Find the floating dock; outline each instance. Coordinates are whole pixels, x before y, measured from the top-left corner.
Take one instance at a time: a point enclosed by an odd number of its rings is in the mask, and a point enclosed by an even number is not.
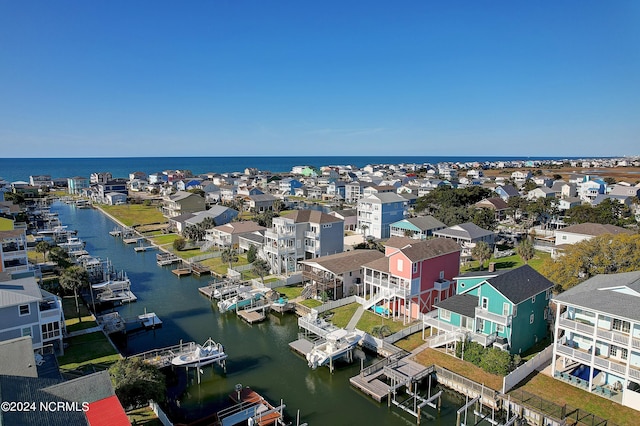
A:
[[[143,245],[136,247],[133,249],[137,252],[142,252],[154,250],[156,249],[156,246],[152,245],[142,246]]]
[[[143,237],[136,236],[135,237],[131,237],[123,238],[123,242],[126,244],[129,244],[138,243],[138,241]]]
[[[250,324],[263,321],[267,318],[265,313],[266,309],[270,306],[266,304],[264,305],[251,308],[243,309],[237,311],[238,316]]]
[[[148,313],[142,314],[138,316],[138,320],[140,320],[144,328],[148,329],[151,328],[158,328],[162,326],[162,322],[159,318],[155,313],[151,312],[152,313]]]
[[[171,272],[177,276],[180,277],[189,275],[192,273],[192,269],[190,267],[188,268],[177,268],[172,270]]]
[[[196,262],[191,264],[192,273],[198,276],[205,274],[211,274],[211,269],[208,267]]]

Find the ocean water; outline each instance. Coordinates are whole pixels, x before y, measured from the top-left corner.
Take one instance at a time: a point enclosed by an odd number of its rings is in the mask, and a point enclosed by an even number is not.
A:
[[[79,176],[88,177],[95,172],[111,172],[114,177],[128,177],[129,173],[139,171],[149,174],[166,170],[187,169],[196,174],[211,172],[243,172],[246,167],[256,168],[263,171],[280,172],[287,172],[297,165],[321,166],[330,165],[352,165],[360,167],[370,164],[430,163],[449,162],[532,160],[552,159],[557,157],[502,157],[498,156],[476,157],[454,156],[408,156],[270,156],[252,157],[248,156],[226,157],[142,157],[66,158],[0,158],[0,176],[9,182],[21,180],[28,181],[30,175],[49,175],[53,178],[63,178]]]

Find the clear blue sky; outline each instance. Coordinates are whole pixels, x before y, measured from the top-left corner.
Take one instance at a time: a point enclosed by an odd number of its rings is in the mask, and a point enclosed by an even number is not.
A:
[[[143,1],[139,0],[15,1],[0,1],[0,146],[4,157],[288,155],[486,155],[603,156],[640,154],[640,2],[636,0],[596,1],[341,1],[272,0]]]

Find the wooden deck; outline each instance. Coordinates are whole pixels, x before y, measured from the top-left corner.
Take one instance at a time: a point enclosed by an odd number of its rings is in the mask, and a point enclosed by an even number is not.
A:
[[[298,353],[305,357],[313,349],[314,345],[310,340],[302,338],[295,341],[289,343],[289,347]]]
[[[283,417],[281,412],[284,408],[284,404],[278,407],[275,407],[260,395],[248,387],[244,387],[239,393],[240,398],[238,398],[238,393],[234,392],[228,396],[240,407],[243,407],[249,413],[254,412],[250,416],[254,418],[255,424],[259,426],[265,426],[277,424]],[[224,418],[221,423],[225,424]]]
[[[196,262],[196,263],[191,264],[192,273],[198,276],[205,274],[211,274],[211,269],[201,264]]]
[[[189,275],[192,273],[192,269],[190,268],[177,268],[170,271],[174,274],[179,277]]]
[[[263,310],[240,310],[238,312],[238,316],[250,324],[263,321],[267,318]]]
[[[138,358],[145,362],[155,366],[158,368],[163,368],[171,365],[171,361],[174,357],[193,352],[196,347],[196,342],[189,342],[187,343],[182,343],[178,345],[152,350],[131,356],[137,358]]]

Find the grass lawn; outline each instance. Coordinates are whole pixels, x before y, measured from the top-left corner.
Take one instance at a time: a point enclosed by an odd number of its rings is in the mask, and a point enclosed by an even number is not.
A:
[[[216,273],[220,275],[226,275],[229,266],[229,262],[223,262],[221,257],[206,259],[200,262],[204,265],[212,269]],[[249,263],[245,257],[239,255],[238,262],[235,262],[231,265],[234,267],[239,266],[248,265]],[[243,275],[247,274],[248,276],[250,273],[250,271],[244,271]],[[179,256],[182,257],[181,252],[180,252]]]
[[[176,239],[180,238],[180,236],[176,234],[169,234],[165,235],[157,235],[149,238],[154,244],[160,245],[173,244],[173,243]]]
[[[62,299],[63,309],[65,319],[65,323],[67,327],[72,326],[78,323],[93,322],[95,327],[95,322],[91,314],[88,310],[86,306],[82,302],[79,296],[78,299],[80,311],[81,321],[78,320],[78,316],[75,303],[75,298],[72,296],[67,296]],[[87,327],[75,328],[78,329],[82,329]]]
[[[517,388],[509,392],[514,398],[518,399],[518,391],[521,389],[548,401],[551,401],[560,406],[567,404],[573,407],[583,409],[595,415],[611,421],[619,425],[634,425],[638,424],[638,411],[632,409],[618,404],[608,399],[593,395],[578,388],[554,379],[541,373],[537,373],[530,376]]]
[[[414,360],[425,366],[429,366],[435,364],[461,375],[476,382],[481,383],[490,388],[501,392],[503,383],[503,377],[498,375],[491,374],[486,372],[472,364],[453,357],[433,349],[426,349],[415,356]]]
[[[323,314],[333,313],[333,316],[331,317],[331,321],[335,326],[343,328],[347,325],[360,305],[361,304],[356,303],[352,303],[347,305],[336,308],[326,312]]]
[[[299,303],[304,306],[311,308],[314,308],[322,305],[322,302],[319,301],[314,299],[307,299],[300,302]]]
[[[111,364],[120,359],[120,356],[102,332],[97,332],[65,339],[70,346],[64,349],[65,355],[57,358],[61,368],[66,369],[77,369],[88,364]]]
[[[409,325],[405,325],[400,321],[394,321],[389,318],[385,318],[374,313],[366,309],[363,314],[356,327],[360,330],[365,332],[370,333],[374,327],[383,325],[387,325],[391,331],[391,334],[396,333]]]
[[[285,286],[283,287],[278,287],[274,289],[276,291],[285,295],[285,296],[291,300],[301,295],[301,294],[303,290],[303,286]]]
[[[137,426],[162,426],[162,424],[153,411],[150,407],[141,408],[127,412],[127,414],[129,421]]]
[[[485,262],[485,271],[489,262],[494,262],[496,269],[513,269],[525,264],[517,254],[512,256],[505,257],[498,259],[492,258],[487,262]],[[536,251],[534,258],[530,260],[528,264],[537,271],[540,272],[542,265],[546,259],[550,258],[550,253],[546,253],[541,251]],[[476,261],[471,261],[461,267],[461,272],[479,271],[479,263]]]
[[[128,204],[124,205],[99,205],[98,207],[116,218],[125,225],[129,226],[168,222],[156,206],[146,206],[142,204]]]
[[[422,337],[422,332],[418,332],[410,335],[394,343],[394,345],[399,347],[404,350],[410,352],[425,343]]]

